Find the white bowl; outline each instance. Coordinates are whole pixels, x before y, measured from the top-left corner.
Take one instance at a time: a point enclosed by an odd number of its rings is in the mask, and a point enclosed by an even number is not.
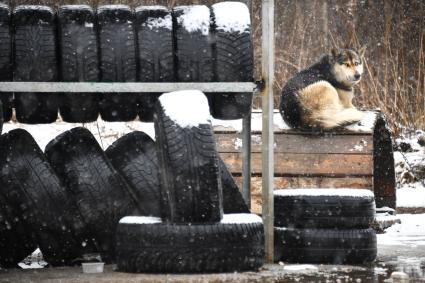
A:
[[[82,263],[83,274],[84,273],[102,273],[104,269],[104,263],[102,262],[94,262],[90,263]]]

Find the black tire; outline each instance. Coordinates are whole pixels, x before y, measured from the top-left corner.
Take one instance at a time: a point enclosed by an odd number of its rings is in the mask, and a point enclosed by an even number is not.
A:
[[[80,5],[67,5],[60,8],[58,13],[59,33],[60,45],[61,77],[64,82],[97,82],[99,79],[99,66],[96,30],[94,26],[95,20],[94,12],[90,6]],[[91,93],[68,93],[63,94],[60,108],[60,113],[64,121],[74,123],[82,123],[96,121],[99,114],[99,94]]]
[[[0,187],[8,205],[17,210],[22,216],[23,221],[29,225],[36,236],[38,244],[46,261],[53,265],[69,264],[76,258],[81,257],[82,249],[81,240],[74,232],[82,230],[84,226],[74,204],[70,199],[68,194],[44,157],[42,152],[30,134],[23,129],[15,129],[4,135],[1,140],[0,161],[1,170]]]
[[[335,229],[303,229],[281,228],[275,228],[275,260],[288,262],[301,263],[319,263],[342,264],[363,264],[373,262],[377,254],[377,241],[375,232],[372,228],[364,229],[334,230]]]
[[[174,45],[175,50],[176,80],[180,82],[210,82],[214,81],[213,43],[211,39],[210,22],[210,10],[204,5],[192,5],[188,6],[178,6],[173,9]],[[196,28],[192,27],[193,30],[188,30],[185,28],[186,18],[191,13],[195,14],[199,21],[201,18],[204,25]],[[207,94],[209,103],[211,106],[211,95]]]
[[[242,213],[250,213],[249,209],[239,189],[227,167],[221,158],[219,158],[219,165],[222,185],[223,193],[223,210],[225,214]]]
[[[341,190],[341,193],[345,191],[349,194],[342,194],[338,195],[330,193],[327,196],[326,189],[322,189],[323,195],[309,195],[304,193],[309,189],[304,190],[283,190],[275,191],[274,195],[275,227],[282,227],[309,228],[333,228],[340,229],[363,228],[369,228],[375,217],[375,203],[373,193],[368,194],[369,191],[364,190],[352,189],[353,193],[366,191],[364,196],[354,196],[350,195],[350,191]]]
[[[253,81],[253,48],[250,24],[244,27],[242,26],[243,30],[237,30],[231,29],[227,26],[221,26],[217,19],[228,16],[222,14],[224,10],[222,7],[229,4],[228,2],[223,2],[212,5],[212,20],[214,29],[215,41],[215,72],[217,81],[222,82],[248,82]],[[233,119],[239,119],[248,115],[251,112],[253,92],[248,93],[225,93],[212,96],[212,114],[215,118],[224,120]],[[233,3],[239,12],[241,8],[246,9],[246,15],[249,19],[249,11],[247,6],[243,3]],[[226,9],[225,13],[229,13]]]
[[[14,81],[53,82],[57,81],[58,77],[55,15],[52,9],[46,6],[19,6],[14,9],[13,22],[15,31],[14,36]],[[49,123],[55,122],[57,118],[59,102],[59,94],[49,93],[15,93],[15,99],[16,117],[19,122],[32,124]]]
[[[0,81],[13,81],[12,68],[12,44],[10,28],[10,12],[9,7],[0,3]],[[3,109],[3,117],[4,121],[9,121],[12,116],[13,93],[5,93],[1,92],[0,95],[0,99],[3,104],[2,111]]]
[[[136,42],[133,21],[134,16],[129,6],[123,5],[118,6],[112,5],[107,5],[98,7],[99,40],[101,79],[104,82],[135,82],[137,78]],[[129,121],[134,120],[137,116],[137,94],[133,93],[103,93],[100,102],[100,113],[103,120],[108,121]]]
[[[139,215],[136,203],[127,184],[108,161],[104,153],[91,133],[86,129],[81,127],[72,129],[58,136],[47,145],[45,153],[47,158],[54,169],[72,195],[72,199],[76,202],[90,233],[95,240],[97,245],[97,249],[107,261],[113,258],[115,232],[117,223],[123,216],[130,215]]]
[[[2,185],[0,188],[0,259],[0,266],[4,268],[17,267],[17,264],[30,254],[37,248],[36,240],[31,228],[24,220],[19,210],[10,206],[3,194],[7,194],[6,187]]]
[[[136,9],[136,25],[138,40],[138,56],[139,70],[138,81],[143,82],[174,82],[174,62],[173,43],[172,20],[171,12],[166,7],[156,6],[142,6]],[[153,122],[154,106],[160,94],[151,93],[147,93],[140,96],[139,101],[139,117],[141,121]]]
[[[262,266],[264,259],[264,232],[262,223],[236,223],[226,224],[222,223],[195,225],[161,223],[159,219],[155,221],[148,219],[151,223],[139,223],[133,224],[122,223],[127,219],[123,219],[118,226],[117,233],[117,266],[120,271],[129,272],[166,273],[197,273],[220,272],[230,272],[250,270],[257,270]],[[144,221],[146,218],[141,217],[136,219]]]
[[[216,222],[220,221],[223,212],[222,203],[222,186],[219,172],[218,157],[213,130],[211,123],[201,123],[196,126],[190,126],[183,127],[166,114],[162,100],[165,96],[172,97],[178,96],[182,99],[192,99],[177,92],[162,95],[156,105],[156,112],[154,116],[157,151],[159,159],[161,190],[163,205],[165,214],[166,219],[176,223],[183,223],[188,222],[195,223]],[[201,91],[195,95],[202,95]]]
[[[139,205],[141,215],[158,217],[162,216],[160,202],[160,189],[158,161],[155,143],[149,136],[142,132],[135,131],[127,134],[116,141],[104,152],[115,168],[126,180],[132,189]]]

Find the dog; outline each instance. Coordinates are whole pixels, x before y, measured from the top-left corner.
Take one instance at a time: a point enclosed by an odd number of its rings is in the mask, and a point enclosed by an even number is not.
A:
[[[319,61],[308,68],[298,73],[287,82],[282,91],[280,107],[280,112],[285,122],[293,128],[305,130],[331,130],[359,122],[365,116],[364,112],[357,110],[352,103],[354,95],[353,86],[360,82],[363,72],[363,60],[365,49],[364,47],[357,51],[350,49],[332,49],[331,54],[327,54],[321,57]]]

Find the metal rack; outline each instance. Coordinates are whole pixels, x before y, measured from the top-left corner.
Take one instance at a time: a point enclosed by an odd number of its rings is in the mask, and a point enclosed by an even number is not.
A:
[[[273,174],[274,170],[273,161],[273,93],[274,71],[274,0],[262,0],[262,70],[261,77],[262,85],[260,92],[262,99],[262,169],[263,173],[262,186],[262,214],[265,230],[266,262],[273,262],[273,219],[274,215],[273,206]],[[251,82],[239,82],[231,83],[227,82],[199,83],[98,83],[76,82],[0,82],[0,92],[18,92],[67,93],[71,92],[76,93],[123,92],[150,95],[147,93],[161,93],[189,89],[197,89],[204,92],[213,93],[227,92],[231,93],[244,92],[254,92],[258,90],[256,84]],[[249,206],[251,197],[250,191],[251,183],[251,114],[243,119],[242,145],[243,169],[243,195]],[[252,12],[252,2],[248,0],[246,1]]]

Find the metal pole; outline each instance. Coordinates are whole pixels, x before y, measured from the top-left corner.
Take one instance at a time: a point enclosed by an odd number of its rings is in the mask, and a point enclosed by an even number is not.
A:
[[[242,159],[243,161],[242,166],[242,170],[243,184],[242,191],[244,199],[250,210],[251,208],[251,110],[248,115],[243,119],[242,144]]]
[[[274,138],[273,127],[273,93],[274,71],[274,0],[262,0],[262,77],[264,81],[264,88],[261,93],[262,97],[262,175],[262,216],[264,224],[265,234],[265,243],[266,261],[271,264],[274,259],[274,212],[273,189],[274,166],[273,149]]]

